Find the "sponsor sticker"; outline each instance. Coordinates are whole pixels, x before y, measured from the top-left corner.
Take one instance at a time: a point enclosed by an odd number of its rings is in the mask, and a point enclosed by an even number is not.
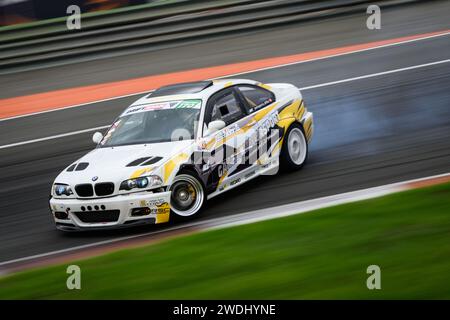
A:
[[[237,178],[239,179],[233,180],[232,183],[231,181],[229,185],[232,186],[240,182],[241,180],[241,178]]]
[[[201,99],[189,99],[187,100],[181,100],[162,102],[145,104],[137,106],[133,106],[125,111],[124,115],[127,115],[142,112],[159,110],[176,109],[200,109],[201,105]]]
[[[251,171],[251,172],[246,174],[244,177],[246,179],[247,179],[253,176],[253,174],[254,176],[256,172],[255,171]]]
[[[194,99],[190,100],[183,100],[178,103],[175,107],[176,108],[188,108],[199,109],[201,105],[201,100],[197,99]]]
[[[158,206],[156,210],[156,213],[159,214],[166,214],[170,213],[170,205],[166,202],[163,203],[159,205]]]

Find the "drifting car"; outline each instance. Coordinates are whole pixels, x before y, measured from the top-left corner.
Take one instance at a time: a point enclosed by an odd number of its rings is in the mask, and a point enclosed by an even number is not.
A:
[[[99,132],[94,133],[93,138],[96,148],[64,169],[56,178],[51,188],[50,207],[57,228],[64,231],[111,228],[143,224],[156,224],[168,222],[171,216],[184,219],[199,215],[207,200],[238,186],[260,175],[277,173],[279,168],[285,170],[296,170],[301,168],[307,159],[308,147],[314,129],[312,113],[307,111],[300,90],[293,85],[280,83],[265,84],[250,80],[232,80],[228,79],[177,84],[160,88],[134,102],[117,118],[104,135]]]

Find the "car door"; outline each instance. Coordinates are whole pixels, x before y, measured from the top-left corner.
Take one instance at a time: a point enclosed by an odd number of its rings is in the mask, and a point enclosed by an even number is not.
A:
[[[255,169],[260,173],[271,164],[275,158],[276,161],[278,154],[276,148],[282,134],[277,125],[278,119],[278,113],[276,109],[275,96],[271,91],[256,85],[246,84],[236,86],[237,93],[240,95],[249,118],[251,119],[251,124],[246,132],[247,145],[246,147],[248,151],[251,163],[257,163],[260,167]],[[273,172],[265,172],[265,174],[271,174],[276,173],[277,169]]]
[[[209,124],[213,121],[220,120],[225,121],[225,127],[207,137],[209,154],[206,158],[206,163],[204,169],[208,171],[207,188],[212,192],[218,192],[223,191],[228,185],[236,185],[240,182],[237,178],[234,182],[233,177],[242,168],[239,151],[239,146],[245,142],[245,136],[242,131],[242,121],[247,115],[246,109],[241,98],[234,87],[230,87],[220,91],[212,96],[208,101],[206,106],[204,120],[204,134]]]

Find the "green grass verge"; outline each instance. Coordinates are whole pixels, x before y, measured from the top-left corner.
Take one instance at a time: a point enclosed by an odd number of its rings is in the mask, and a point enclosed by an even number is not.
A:
[[[162,299],[329,299],[352,298],[356,299],[405,298],[450,298],[450,183],[437,186],[400,193],[380,198],[324,209],[309,213],[242,226],[200,233],[141,248],[125,250],[91,259],[75,262],[82,270],[82,289],[69,291],[66,287],[66,264],[17,274],[0,279],[0,299],[28,298],[33,299],[78,299],[82,298],[119,299],[137,298]],[[373,264],[381,266],[381,290],[368,290],[366,286],[366,268]]]

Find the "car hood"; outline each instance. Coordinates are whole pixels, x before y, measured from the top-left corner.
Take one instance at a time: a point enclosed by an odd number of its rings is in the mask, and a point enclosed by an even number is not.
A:
[[[128,179],[139,170],[149,169],[150,174],[157,174],[158,169],[167,161],[174,156],[193,146],[193,140],[187,140],[185,141],[177,141],[158,143],[99,148],[93,150],[69,166],[56,177],[55,182],[73,185],[83,183],[89,183],[112,182],[116,184]],[[83,163],[88,166],[82,170],[78,170],[78,166],[74,171],[67,171],[75,164],[79,164]],[[153,163],[146,165],[141,164],[148,160],[136,161],[141,158],[149,158],[153,159]]]

